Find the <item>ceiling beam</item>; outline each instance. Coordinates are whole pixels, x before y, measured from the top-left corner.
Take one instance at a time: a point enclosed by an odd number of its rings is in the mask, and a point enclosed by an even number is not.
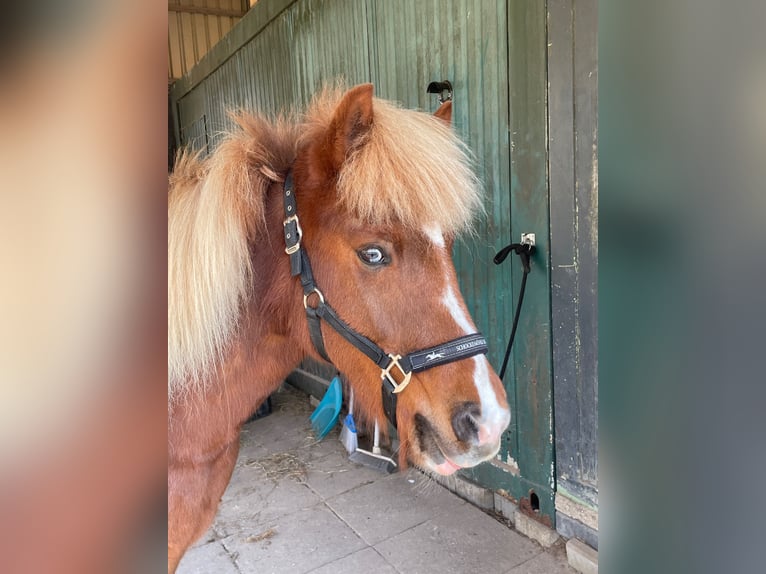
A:
[[[240,18],[244,16],[245,12],[244,10],[236,10],[220,8],[199,7],[197,6],[183,5],[177,2],[171,2],[168,3],[168,12],[174,12],[218,16]]]

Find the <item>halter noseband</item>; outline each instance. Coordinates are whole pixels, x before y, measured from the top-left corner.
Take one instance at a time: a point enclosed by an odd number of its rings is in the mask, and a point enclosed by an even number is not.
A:
[[[293,184],[292,172],[288,172],[283,186],[285,252],[290,256],[291,276],[299,276],[304,290],[303,303],[306,313],[311,341],[321,357],[332,363],[326,351],[321,330],[321,319],[325,320],[330,326],[350,343],[374,362],[381,370],[383,407],[388,420],[396,427],[396,411],[397,395],[409,384],[413,372],[419,372],[481,354],[486,354],[488,350],[486,339],[479,333],[463,336],[429,348],[412,352],[404,356],[386,352],[373,342],[346,324],[325,300],[323,295],[316,285],[308,257],[301,245],[302,231],[297,214],[297,206]],[[316,306],[309,306],[308,301],[313,294],[318,299]]]

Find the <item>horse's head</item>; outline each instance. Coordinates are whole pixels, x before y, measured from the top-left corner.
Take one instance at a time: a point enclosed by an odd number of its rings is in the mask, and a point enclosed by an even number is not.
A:
[[[294,176],[304,248],[325,299],[352,329],[370,339],[387,353],[406,355],[477,331],[459,289],[451,252],[455,235],[469,224],[480,204],[477,183],[462,145],[450,129],[451,102],[445,103],[434,116],[402,109],[373,98],[371,84],[349,90],[331,109],[315,110],[314,121],[299,147]],[[400,460],[446,475],[493,457],[499,449],[501,435],[511,420],[504,388],[483,353],[420,372],[414,372],[408,385],[398,394],[397,421],[401,443]],[[385,421],[381,393],[381,369],[323,321],[322,328],[328,356],[355,389],[356,404],[368,420]],[[438,349],[426,361],[439,359]]]

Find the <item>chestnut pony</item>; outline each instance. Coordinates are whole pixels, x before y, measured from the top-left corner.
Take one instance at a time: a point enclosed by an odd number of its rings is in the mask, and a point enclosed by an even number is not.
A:
[[[404,109],[374,97],[371,84],[345,91],[330,88],[317,95],[304,116],[270,121],[261,116],[237,115],[238,127],[204,160],[182,153],[169,183],[169,369],[168,570],[173,572],[185,551],[210,525],[238,457],[240,427],[253,411],[305,357],[320,358],[311,337],[303,297],[307,290],[309,311],[325,301],[353,337],[339,331],[326,315],[318,323],[325,354],[353,387],[359,412],[367,421],[385,421],[381,371],[386,368],[397,398],[394,419],[401,443],[399,460],[444,475],[494,457],[510,418],[504,388],[479,347],[483,345],[460,293],[450,253],[455,236],[468,229],[482,202],[466,149],[450,128],[451,102],[444,103],[434,116]],[[388,354],[381,363],[352,343],[356,335]],[[295,258],[285,251],[298,241],[298,268],[303,253],[303,272],[298,278]],[[314,281],[308,289],[304,280],[309,259]],[[438,367],[418,370],[416,363],[433,360]],[[480,352],[464,352],[474,345]]]

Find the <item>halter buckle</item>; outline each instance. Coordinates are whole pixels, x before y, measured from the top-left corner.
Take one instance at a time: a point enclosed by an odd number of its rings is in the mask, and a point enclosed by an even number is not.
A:
[[[283,227],[287,227],[290,223],[295,222],[296,228],[297,240],[295,244],[291,246],[285,247],[285,252],[289,255],[291,255],[299,250],[301,246],[300,244],[302,237],[303,232],[298,219],[297,215],[293,215],[286,218],[283,222]]]
[[[391,360],[387,367],[381,371],[381,377],[383,380],[388,379],[394,388],[393,393],[397,394],[404,390],[411,380],[412,372],[405,372],[398,360],[402,358],[401,355],[395,355],[389,354],[388,356]],[[400,384],[396,382],[391,373],[391,369],[395,366],[397,367],[404,378]]]

